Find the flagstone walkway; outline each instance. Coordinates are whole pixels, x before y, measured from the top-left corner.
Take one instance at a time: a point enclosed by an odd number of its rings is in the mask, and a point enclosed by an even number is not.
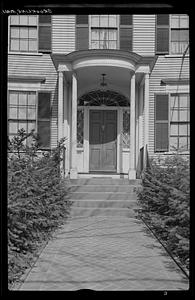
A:
[[[104,290],[112,291],[117,290],[137,291],[158,290],[166,291],[173,290],[188,290],[188,280],[162,246],[145,226],[142,221],[133,217],[115,216],[92,216],[90,217],[74,217],[69,219],[66,224],[57,231],[42,252],[39,258],[21,286],[19,290],[38,290],[62,291],[88,289],[99,291]]]

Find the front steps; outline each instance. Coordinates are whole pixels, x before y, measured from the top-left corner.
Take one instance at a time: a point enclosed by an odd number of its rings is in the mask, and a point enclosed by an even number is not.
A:
[[[72,203],[70,215],[72,217],[78,217],[101,216],[114,216],[135,217],[139,208],[137,204],[137,198],[136,194],[135,189],[139,187],[141,182],[140,180],[116,179],[110,178],[104,177],[106,178],[71,179],[67,180],[66,184],[68,188],[68,193],[67,197]]]

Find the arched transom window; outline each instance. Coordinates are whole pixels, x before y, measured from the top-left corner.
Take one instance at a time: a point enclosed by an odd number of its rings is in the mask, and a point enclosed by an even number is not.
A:
[[[125,96],[118,93],[118,92],[107,90],[95,90],[97,91],[92,91],[85,94],[78,99],[78,106],[129,106],[129,100]]]

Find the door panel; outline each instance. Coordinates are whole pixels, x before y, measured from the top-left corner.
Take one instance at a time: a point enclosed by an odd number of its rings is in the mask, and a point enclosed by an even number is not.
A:
[[[90,155],[89,161],[90,171],[116,171],[116,149],[117,127],[117,110],[111,111],[102,110],[96,111],[91,110],[90,113],[90,127],[89,129],[90,135],[89,139]]]

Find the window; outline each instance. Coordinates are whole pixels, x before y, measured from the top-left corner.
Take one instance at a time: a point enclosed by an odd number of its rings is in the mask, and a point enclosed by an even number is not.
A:
[[[189,150],[190,146],[190,114],[189,105],[190,107],[189,95],[187,94],[171,94],[170,97],[170,150],[178,149],[185,150]]]
[[[10,51],[23,52],[37,52],[38,50],[38,31],[37,16],[33,15],[13,15],[11,16],[10,17]]]
[[[130,113],[129,109],[127,110],[123,110],[123,123],[122,140],[122,144],[123,148],[129,148],[130,146]]]
[[[9,129],[9,135],[10,139],[15,135],[17,134],[18,130],[23,128],[27,134],[28,133],[33,129],[36,129],[36,92],[26,92],[10,91],[9,94],[9,111],[8,115]],[[32,141],[28,138],[28,145]]]
[[[118,41],[117,36],[118,32],[117,17],[116,15],[92,15],[91,18],[91,49],[116,49],[118,48],[117,41]]]
[[[171,15],[171,25],[170,23],[171,29],[171,41],[170,50],[171,54],[182,54],[187,48],[189,41],[189,18],[187,15],[183,15],[179,14],[181,15]]]
[[[83,147],[84,131],[84,110],[82,109],[78,109],[77,112],[77,146],[78,148],[82,148]]]

